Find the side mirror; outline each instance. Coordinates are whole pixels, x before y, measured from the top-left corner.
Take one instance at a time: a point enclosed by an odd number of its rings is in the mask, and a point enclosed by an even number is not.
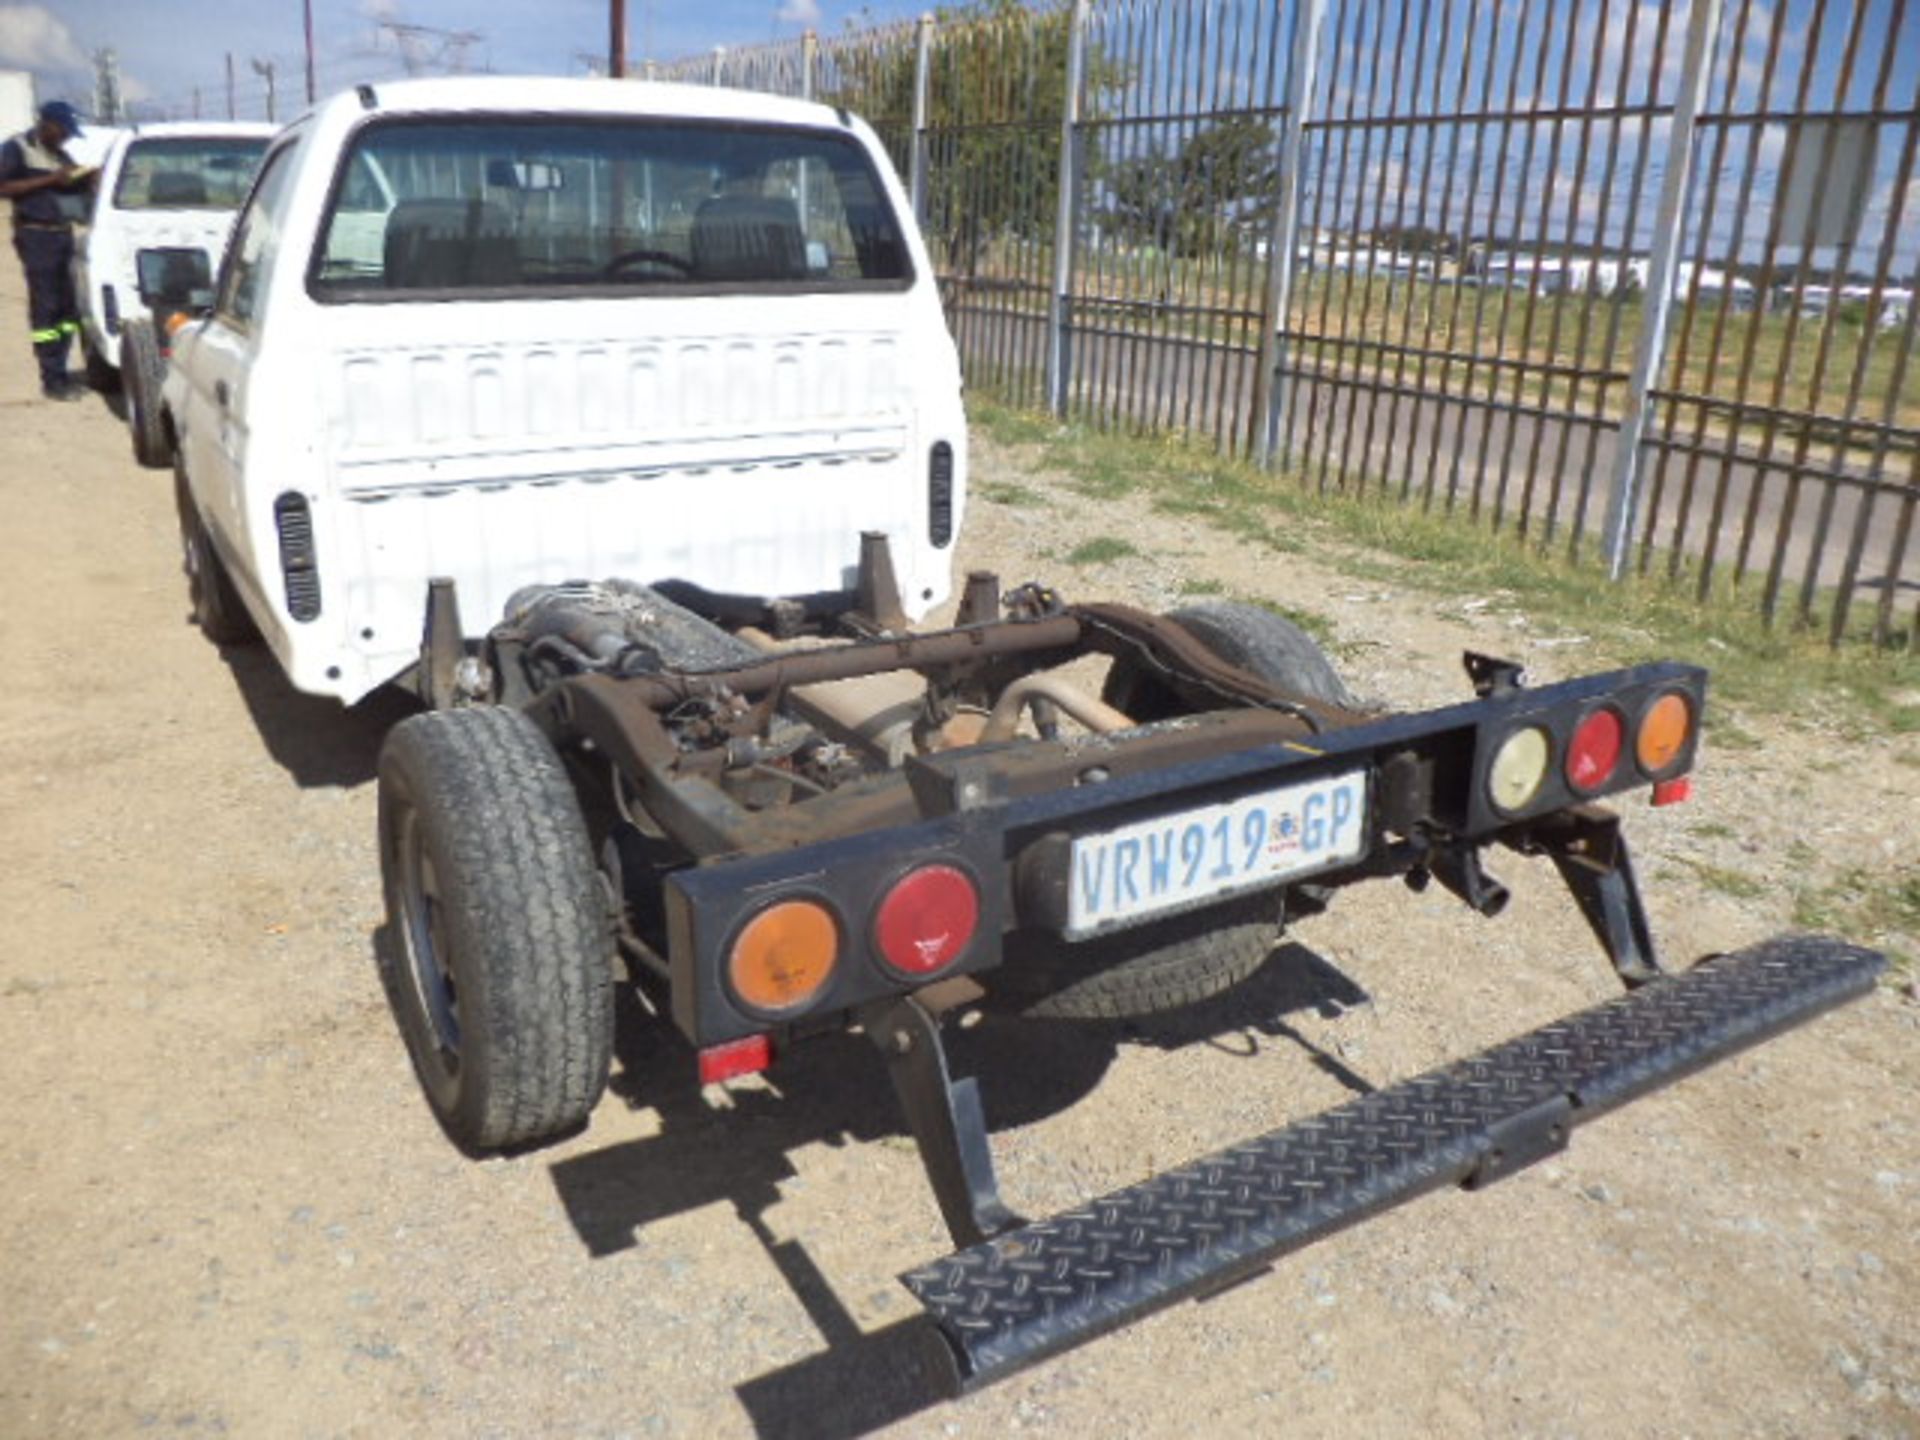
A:
[[[136,260],[139,293],[144,303],[156,310],[164,307],[175,310],[191,306],[194,297],[204,295],[210,308],[213,285],[211,260],[205,251],[190,247],[157,247],[139,250]]]

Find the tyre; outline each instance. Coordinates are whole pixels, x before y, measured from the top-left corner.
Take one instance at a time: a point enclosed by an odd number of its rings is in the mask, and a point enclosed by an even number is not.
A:
[[[387,992],[429,1105],[451,1138],[472,1153],[542,1142],[582,1126],[605,1089],[612,1047],[614,944],[610,914],[578,803],[558,756],[538,727],[516,710],[482,707],[417,714],[392,729],[383,748],[378,771],[379,834],[388,919],[381,957]]]
[[[86,338],[84,330],[80,341],[86,381],[90,388],[100,394],[112,394],[120,389],[120,372],[100,355]]]
[[[1249,977],[1265,960],[1279,941],[1280,895],[1268,891],[1073,944],[1043,932],[1015,932],[1008,936],[1003,965],[983,975],[1001,1006],[1028,1017],[1059,1019],[1116,1019],[1157,1013],[1200,1002]]]
[[[209,641],[222,647],[252,643],[260,638],[259,631],[208,534],[191,495],[183,464],[175,460],[175,496],[182,554],[182,568],[187,580],[193,620]]]
[[[129,321],[123,326],[121,346],[121,380],[135,459],[148,468],[166,468],[173,460],[172,438],[166,426],[160,393],[166,366],[151,324],[145,321]]]
[[[1167,618],[1178,622],[1219,658],[1299,696],[1348,710],[1361,707],[1318,644],[1294,623],[1263,607],[1236,602],[1208,601],[1169,612]],[[1174,685],[1131,657],[1122,657],[1113,664],[1103,688],[1103,699],[1142,723],[1211,708],[1205,695],[1183,697]]]

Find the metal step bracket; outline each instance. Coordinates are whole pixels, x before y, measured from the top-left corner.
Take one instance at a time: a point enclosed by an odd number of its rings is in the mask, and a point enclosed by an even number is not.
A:
[[[950,1072],[937,1016],[911,996],[870,1006],[860,1017],[863,1031],[882,1054],[948,1229],[958,1246],[977,1244],[1025,1223],[1005,1205],[999,1193],[977,1082],[971,1077],[954,1078]]]

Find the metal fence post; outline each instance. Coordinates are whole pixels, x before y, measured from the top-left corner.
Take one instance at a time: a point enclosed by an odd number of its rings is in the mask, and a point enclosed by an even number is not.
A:
[[[909,183],[911,202],[917,225],[925,227],[927,206],[928,128],[931,47],[935,23],[932,13],[921,14],[917,25],[912,120],[912,142],[909,160],[910,170]]]
[[[1046,382],[1049,409],[1056,416],[1065,416],[1072,373],[1072,289],[1079,210],[1083,134],[1079,125],[1090,0],[1074,0],[1069,20],[1070,28],[1060,150],[1052,293],[1049,306]]]
[[[1256,462],[1265,468],[1284,461],[1289,421],[1287,412],[1293,388],[1280,379],[1279,370],[1287,358],[1283,331],[1290,322],[1291,297],[1298,260],[1300,171],[1305,149],[1305,131],[1315,87],[1328,0],[1295,0],[1293,45],[1288,76],[1287,128],[1282,140],[1280,186],[1268,239],[1268,277],[1254,403]]]
[[[1650,392],[1664,360],[1678,258],[1684,231],[1684,206],[1692,170],[1696,116],[1705,99],[1710,80],[1712,44],[1719,30],[1724,0],[1693,0],[1670,129],[1662,191],[1654,224],[1641,328],[1616,443],[1613,478],[1604,524],[1604,545],[1611,579],[1620,580],[1628,565],[1640,499],[1642,444],[1653,408]]]

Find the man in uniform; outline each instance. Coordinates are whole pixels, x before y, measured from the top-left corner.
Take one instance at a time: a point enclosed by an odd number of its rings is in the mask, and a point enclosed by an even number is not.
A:
[[[81,134],[77,112],[65,101],[51,101],[41,107],[36,125],[0,145],[0,197],[12,201],[14,246],[24,266],[28,288],[31,334],[45,397],[56,400],[79,400],[85,389],[68,375],[67,366],[69,343],[79,330],[79,315],[71,276],[73,211],[92,181],[92,170],[77,166],[63,148],[66,141]]]

